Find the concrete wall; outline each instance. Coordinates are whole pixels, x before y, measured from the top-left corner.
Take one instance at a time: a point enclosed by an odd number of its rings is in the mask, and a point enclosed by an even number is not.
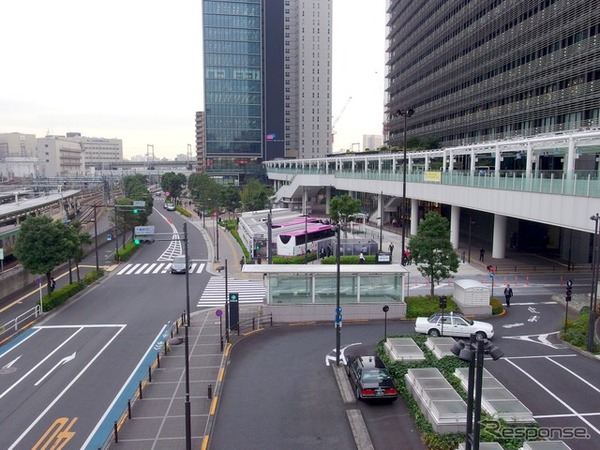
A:
[[[263,310],[265,314],[272,314],[274,323],[314,322],[333,322],[335,317],[335,305],[320,305],[306,304],[296,305],[268,304],[263,306]],[[400,319],[406,317],[406,303],[371,303],[367,304],[342,304],[342,324],[344,321],[363,320],[371,320],[384,319],[383,306],[387,304],[389,308],[387,315],[387,319]]]

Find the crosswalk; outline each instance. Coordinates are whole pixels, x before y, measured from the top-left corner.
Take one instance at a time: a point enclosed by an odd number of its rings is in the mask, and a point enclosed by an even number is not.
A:
[[[117,273],[118,276],[123,275],[145,275],[170,273],[172,262],[139,263],[135,264],[130,263],[123,266]],[[192,274],[198,274],[202,273],[206,265],[205,263],[191,262],[189,273]]]
[[[227,283],[228,293],[238,293],[239,304],[258,304],[263,303],[266,291],[262,281],[237,279],[229,278]],[[225,277],[212,276],[197,303],[197,308],[212,307],[223,307],[225,304]]]

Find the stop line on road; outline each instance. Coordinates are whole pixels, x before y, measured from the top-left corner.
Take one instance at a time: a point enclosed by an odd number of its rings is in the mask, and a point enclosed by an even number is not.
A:
[[[239,304],[260,304],[264,302],[265,294],[266,291],[262,281],[238,279],[228,278],[227,287],[228,293],[238,292]],[[197,308],[210,307],[221,307],[225,305],[225,277],[213,276],[207,284],[197,304]]]
[[[169,273],[171,268],[172,262],[157,262],[153,263],[147,263],[127,264],[117,272],[117,275],[145,275],[163,273]],[[206,265],[205,263],[190,262],[189,274],[198,274],[202,273]]]

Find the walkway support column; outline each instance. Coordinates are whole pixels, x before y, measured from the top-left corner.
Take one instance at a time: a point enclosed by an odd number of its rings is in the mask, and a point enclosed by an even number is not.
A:
[[[418,208],[419,204],[417,199],[411,199],[411,205],[410,228],[410,233],[409,237],[417,234],[418,224],[419,226]]]
[[[493,232],[492,253],[492,257],[496,259],[501,259],[505,258],[505,252],[506,230],[506,226],[507,220],[506,216],[495,214],[494,217],[494,228]]]
[[[455,205],[451,206],[450,231],[450,238],[453,248],[455,249],[459,247],[459,240],[460,220],[460,216],[461,208]]]

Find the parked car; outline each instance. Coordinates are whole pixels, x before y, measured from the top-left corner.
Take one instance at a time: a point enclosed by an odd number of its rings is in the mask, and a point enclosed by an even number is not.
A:
[[[488,339],[493,337],[494,333],[493,326],[485,322],[470,320],[459,313],[451,312],[446,313],[436,313],[428,318],[422,317],[417,318],[415,324],[415,332],[427,334],[433,337],[443,336],[468,337],[474,333],[478,339]]]
[[[393,379],[390,375],[382,360],[376,356],[354,356],[348,358],[346,368],[349,379],[358,400],[376,400],[395,401],[398,397],[398,392]]]
[[[166,207],[167,211],[175,211],[176,209],[175,204],[173,203],[166,203]]]

